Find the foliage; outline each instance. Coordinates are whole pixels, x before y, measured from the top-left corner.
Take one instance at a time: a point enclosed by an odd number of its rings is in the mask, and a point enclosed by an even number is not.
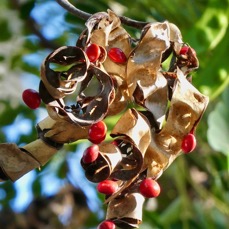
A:
[[[93,13],[110,8],[118,13],[140,21],[167,20],[176,24],[182,32],[185,41],[195,48],[201,66],[193,76],[193,83],[201,92],[210,97],[210,104],[197,130],[198,147],[192,154],[178,158],[159,180],[162,188],[161,195],[156,199],[148,201],[144,212],[142,229],[153,228],[226,228],[229,222],[229,147],[228,143],[229,129],[229,68],[227,55],[229,50],[228,29],[229,8],[227,0],[218,1],[214,0],[189,0],[185,1],[179,0],[144,1],[104,0],[93,1],[86,0],[72,1],[72,3],[82,10]],[[36,132],[34,126],[47,115],[44,106],[34,111],[27,108],[23,103],[21,97],[22,91],[29,87],[38,89],[39,73],[41,63],[48,53],[59,46],[68,45],[74,45],[80,32],[84,27],[84,21],[66,12],[55,1],[33,0],[20,1],[16,0],[1,0],[0,5],[0,91],[0,139],[1,143],[15,141],[19,146],[36,139]],[[34,171],[35,177],[31,178],[32,183],[25,192],[32,192],[34,198],[49,193],[50,179],[52,179],[52,186],[56,182],[61,187],[70,182],[84,191],[88,199],[88,203],[92,211],[90,219],[81,228],[90,228],[95,227],[101,219],[103,210],[99,199],[103,198],[94,192],[95,188],[83,178],[84,176],[78,162],[82,154],[82,149],[87,142],[80,142],[67,146],[60,152],[40,171]],[[19,181],[14,184],[7,182],[0,184],[0,202],[2,211],[10,207],[14,209],[20,189]],[[139,31],[129,27],[125,27],[130,33],[139,36]],[[109,129],[117,120],[110,118],[107,122]]]

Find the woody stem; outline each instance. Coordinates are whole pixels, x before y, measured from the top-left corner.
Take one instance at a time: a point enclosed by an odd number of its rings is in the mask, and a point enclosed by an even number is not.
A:
[[[56,0],[59,5],[60,5],[70,13],[76,16],[76,17],[80,18],[84,20],[88,20],[92,15],[88,13],[81,10],[80,10],[73,5],[67,0]],[[139,21],[134,20],[124,16],[119,16],[120,19],[122,23],[128,26],[133,27],[138,29],[142,29],[144,26],[148,24],[147,22]]]

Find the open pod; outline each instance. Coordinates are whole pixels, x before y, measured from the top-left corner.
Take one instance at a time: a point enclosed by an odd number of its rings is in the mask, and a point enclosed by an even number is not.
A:
[[[50,116],[54,119],[61,118],[74,123],[84,126],[89,125],[102,119],[107,115],[109,105],[113,102],[114,92],[113,84],[112,80],[108,74],[99,68],[95,67],[94,65],[90,65],[85,53],[79,47],[63,47],[58,49],[48,56],[44,62],[41,69],[41,79],[39,91],[42,99],[47,105],[47,109]],[[87,95],[86,90],[93,79],[97,80],[97,91],[93,92],[94,94]],[[70,66],[69,70],[63,71],[55,71],[49,67],[52,63],[56,63],[62,67]],[[76,92],[75,97],[70,103],[66,105],[66,96],[74,92]],[[76,91],[78,85],[78,94]]]
[[[48,117],[44,119],[40,122],[36,126],[38,134],[38,137],[48,144],[58,149],[62,147],[64,143],[69,143],[74,142],[81,139],[87,139],[88,137],[88,131],[90,127],[91,126],[83,126],[77,125],[64,119],[59,119],[55,120],[48,116]]]
[[[126,229],[137,228],[138,226],[142,221],[142,210],[145,199],[142,195],[136,192],[137,193],[129,193],[125,196],[119,197],[110,201],[107,208],[107,212],[106,219],[112,220],[118,226]]]
[[[162,173],[173,161],[182,152],[181,147],[182,141],[185,136],[192,131],[194,132],[207,106],[208,102],[208,98],[202,94],[189,82],[181,71],[177,68],[177,78],[175,82],[174,89],[169,109],[168,116],[164,125],[160,131],[156,132],[152,131],[152,140],[148,149],[147,150],[144,160],[145,165],[148,169],[148,175],[152,177],[159,177]]]
[[[148,123],[144,117],[138,112],[134,109],[128,109],[121,117],[113,129],[111,133],[111,137],[117,137],[116,142],[122,154],[122,160],[116,167],[112,174],[113,178],[121,180],[129,180],[133,178],[140,173],[143,163],[144,154],[151,140],[150,128]]]
[[[93,15],[89,18],[85,24],[87,28],[80,36],[77,42],[77,46],[82,47],[80,48],[86,49],[88,45],[94,43],[98,45],[104,49],[107,53],[112,48],[118,48],[122,50],[124,54],[128,57],[132,49],[132,40],[130,36],[124,28],[122,27],[120,19],[113,11],[109,10],[108,9],[108,13],[100,12]],[[126,75],[126,63],[120,64],[113,61],[105,54],[106,58],[101,61],[100,59],[94,64],[99,66],[102,63],[104,69],[111,75],[115,75],[124,79]]]
[[[0,146],[0,159],[1,157],[0,166],[0,171],[1,176],[0,177],[0,181],[4,181],[10,179],[11,181],[15,181],[33,169],[41,166],[41,163],[31,154],[25,150],[24,149],[20,149],[16,144],[10,143],[1,143]]]
[[[122,157],[120,151],[117,146],[111,143],[103,143],[99,145],[99,155],[97,159],[94,162],[90,163],[84,163],[82,159],[81,160],[81,165],[85,171],[85,175],[89,181],[94,182],[99,182],[109,178],[114,169],[117,165],[122,159]]]
[[[96,182],[107,180],[116,182],[118,187],[113,194],[107,194],[105,201],[108,205],[106,218],[115,222],[116,225],[126,229],[138,227],[142,220],[142,209],[145,198],[140,194],[140,183],[148,177],[156,181],[182,151],[182,141],[187,134],[194,132],[208,104],[208,98],[199,92],[191,83],[190,72],[197,68],[199,64],[194,50],[182,41],[181,33],[178,27],[168,21],[149,23],[142,29],[140,38],[137,40],[131,37],[123,27],[120,18],[113,12],[109,10],[105,12],[100,12],[93,15],[86,22],[86,28],[81,34],[75,46],[63,46],[50,53],[44,61],[41,67],[41,78],[39,92],[41,98],[46,105],[49,117],[37,124],[38,139],[20,148],[13,144],[0,144],[0,179],[7,179],[16,180],[29,171],[45,164],[64,144],[89,138],[90,127],[109,116],[115,115],[122,112],[121,117],[111,130],[111,135],[114,139],[111,143],[99,141],[96,146],[96,153],[92,156],[93,160],[81,160],[81,164],[89,181]],[[90,58],[90,47],[96,47],[97,55],[96,59]],[[124,58],[116,58],[119,53]]]
[[[165,51],[170,47],[169,30],[169,26],[167,22],[159,23],[160,22],[155,22],[144,27],[139,43],[130,55],[127,65],[127,82],[130,96],[132,96],[137,86],[138,85],[142,87],[150,87],[148,86],[154,87],[155,83],[157,80],[157,73],[161,67],[162,56]]]
[[[127,59],[130,54],[132,50],[132,39],[125,29],[122,27],[121,22],[118,16],[112,11],[108,9],[108,13],[100,12],[93,15],[89,18],[85,24],[87,28],[80,36],[76,44],[81,47],[85,51],[90,44],[97,44],[101,50],[101,54],[97,61],[92,63],[107,72],[111,77],[114,83],[115,93],[115,99],[109,107],[108,115],[114,115],[119,113],[127,107],[128,103],[128,92],[126,80],[126,66],[127,62],[121,63],[117,63],[109,58],[108,52],[113,48],[121,49]]]
[[[54,51],[47,56],[43,63],[41,67],[41,84],[40,92],[42,100],[47,104],[56,99],[60,99],[64,97],[69,94],[72,94],[76,89],[78,83],[85,79],[87,72],[90,63],[85,53],[80,48],[72,46],[63,46]]]

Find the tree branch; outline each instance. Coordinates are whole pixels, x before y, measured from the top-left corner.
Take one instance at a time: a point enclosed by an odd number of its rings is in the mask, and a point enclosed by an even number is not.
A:
[[[81,10],[80,10],[73,5],[67,0],[56,0],[59,5],[60,5],[70,13],[77,17],[82,19],[84,20],[88,20],[91,15],[92,17],[92,15],[88,13]],[[122,23],[128,26],[133,27],[138,29],[142,29],[144,26],[148,24],[147,22],[139,21],[134,20],[124,16],[119,16],[120,19]]]
[[[128,26],[133,27],[139,29],[141,29],[148,24],[148,22],[138,21],[134,20],[124,16],[119,16],[120,19],[122,23]]]
[[[77,16],[77,17],[82,19],[85,20],[90,19],[88,18],[93,15],[90,14],[80,10],[73,5],[67,0],[56,0],[57,3],[69,12],[75,16]]]

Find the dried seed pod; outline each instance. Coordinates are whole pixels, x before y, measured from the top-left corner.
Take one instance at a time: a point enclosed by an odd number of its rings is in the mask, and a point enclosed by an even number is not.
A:
[[[120,136],[124,136],[132,142],[141,152],[144,155],[145,150],[147,149],[149,144],[151,140],[151,136],[150,132],[151,132],[149,123],[146,118],[142,115],[135,109],[128,109],[121,117],[114,127],[111,133],[111,136],[114,137]]]
[[[170,132],[170,135],[179,136],[179,138],[182,138],[192,130],[194,130],[199,122],[207,106],[208,102],[208,97],[202,94],[188,81],[183,73],[177,68],[177,78],[175,82],[174,90],[169,110],[167,121],[161,133],[163,135],[163,131]]]
[[[30,153],[24,149],[20,149],[16,144],[10,143],[1,143],[0,146],[0,166],[1,170],[3,173],[1,177],[0,176],[0,181],[10,179],[11,181],[15,181],[33,169],[36,168],[40,167],[42,162],[35,158],[37,156]],[[41,147],[41,149],[46,150],[47,150],[47,145],[46,145],[41,141],[37,141],[36,143],[37,147]],[[55,152],[58,150],[54,150]]]
[[[136,88],[137,83],[143,87],[147,87],[151,86],[151,87],[155,84],[157,77],[157,73],[161,67],[162,54],[170,47],[169,32],[169,26],[167,22],[161,23],[155,23],[149,24],[144,28],[139,42],[135,49],[132,52],[128,60],[127,67],[127,82],[130,96],[132,96]]]
[[[130,35],[127,32],[122,26],[119,17],[112,11],[108,9],[108,13],[98,13],[89,18],[86,23],[87,31],[84,31],[78,40],[77,45],[84,47],[84,44],[90,43],[94,43],[102,47],[108,51],[112,48],[119,48],[124,53],[127,58],[132,50],[131,45],[132,43]],[[109,58],[105,58],[102,62],[104,68],[108,74],[115,75],[125,79],[126,76],[126,66],[114,62]]]
[[[86,55],[80,48],[72,46],[63,46],[52,52],[48,56],[44,61],[41,67],[41,79],[44,87],[47,91],[46,93],[40,90],[40,94],[43,100],[46,104],[55,99],[59,99],[64,97],[69,94],[72,94],[76,89],[77,83],[82,81],[86,77],[88,68],[90,63]],[[61,69],[64,68],[64,70]]]
[[[62,145],[66,143],[74,142],[81,139],[87,139],[88,137],[88,132],[89,126],[85,126],[75,125],[74,123],[67,121],[63,119],[59,119],[55,120],[49,117],[48,117],[43,120],[37,124],[37,129],[39,137],[45,141],[53,142],[54,146],[58,144]]]
[[[126,81],[122,78],[118,76],[114,75],[112,75],[112,79],[114,83],[115,92],[115,96],[114,100],[110,106],[107,114],[108,116],[112,116],[118,114],[124,110],[127,107],[128,103],[128,91]]]
[[[189,152],[194,148],[196,142],[193,136],[190,142],[182,142],[189,133],[195,130],[208,104],[208,98],[200,93],[192,84],[188,74],[198,67],[199,63],[194,50],[183,42],[180,30],[174,24],[167,22],[148,23],[143,29],[139,41],[132,38],[122,26],[120,18],[109,9],[107,13],[103,12],[97,13],[91,16],[86,23],[86,28],[80,36],[77,42],[77,46],[64,46],[50,53],[41,66],[41,79],[39,93],[46,106],[49,116],[37,125],[38,139],[22,148],[18,148],[13,144],[0,144],[0,179],[10,179],[14,181],[32,169],[43,165],[66,143],[86,138],[98,145],[81,159],[81,164],[85,172],[87,179],[93,182],[100,182],[107,179],[117,186],[114,190],[103,189],[99,190],[108,195],[105,202],[108,203],[107,220],[123,228],[136,228],[142,222],[142,207],[145,199],[139,192],[149,197],[157,196],[158,192],[145,193],[145,185],[142,181],[147,181],[147,177],[155,179],[159,178],[163,172],[183,150]],[[109,115],[116,115],[125,109],[130,101],[135,104],[135,108],[127,109],[113,128],[111,136],[115,138],[115,144],[103,142],[106,132],[103,125],[99,133],[93,132],[92,124],[97,123]],[[164,62],[171,56],[170,66],[165,71]],[[186,50],[182,50],[185,44]]]
[[[169,110],[168,117],[165,124],[159,133],[152,132],[152,140],[149,148],[144,159],[145,164],[148,168],[148,172],[149,176],[157,177],[161,175],[164,170],[171,164],[176,157],[180,155],[181,151],[181,144],[184,137],[186,135],[192,130],[194,130],[199,122],[207,106],[208,102],[208,98],[200,93],[193,85],[189,83],[187,79],[179,69],[177,69],[177,77],[172,98]]]
[[[116,166],[113,171],[111,175],[110,174],[111,178],[120,180],[125,181],[130,180],[137,176],[141,170],[143,162],[143,157],[141,151],[130,141],[124,138],[124,139],[119,138],[115,141],[120,141],[120,145],[119,148],[121,152],[122,158],[122,159]]]
[[[152,140],[145,154],[143,168],[146,168],[147,170],[147,177],[153,177],[154,179],[158,179],[162,174],[164,170],[168,167],[169,164],[171,164],[170,161],[172,162],[174,159],[172,156],[165,153],[159,148],[156,147],[158,146],[154,143],[156,142]],[[154,138],[154,135],[152,135],[152,138]]]
[[[122,228],[136,228],[141,223],[142,219],[142,209],[145,199],[141,194],[137,193],[131,193],[129,194],[113,200],[109,202],[107,209],[107,212],[106,219],[111,219],[118,226]]]
[[[156,76],[155,83],[150,85],[143,86],[139,80],[137,83],[136,88],[133,94],[136,103],[144,107],[149,111],[150,111],[153,116],[155,123],[154,128],[159,129],[160,129],[165,118],[166,110],[167,110],[168,98],[168,88],[167,81],[163,75],[162,73],[158,72]]]
[[[196,54],[195,50],[193,48],[189,47],[187,51],[186,55],[178,55],[177,64],[177,65],[185,75],[189,74],[192,71],[198,68],[199,66],[199,62],[197,57]]]
[[[89,181],[93,182],[100,182],[108,178],[111,174],[114,169],[117,165],[122,159],[121,153],[118,147],[113,144],[109,143],[103,143],[99,145],[99,155],[97,159],[92,163],[89,164],[85,163],[81,158],[81,165],[84,169],[85,171],[85,175]]]
[[[40,88],[40,92],[44,97],[45,102],[46,100],[47,105],[47,109],[51,118],[55,119],[62,118],[74,123],[84,126],[89,125],[102,119],[106,116],[110,104],[112,103],[114,94],[113,82],[109,75],[100,69],[92,65],[87,71],[85,76],[83,77],[84,81],[81,84],[79,92],[76,103],[69,106],[65,106],[65,102],[62,98],[58,99],[54,99],[49,93],[47,89],[45,84],[41,81]],[[97,81],[98,85],[97,94],[92,96],[90,95],[86,96],[86,89],[88,89],[90,83],[94,76]]]

